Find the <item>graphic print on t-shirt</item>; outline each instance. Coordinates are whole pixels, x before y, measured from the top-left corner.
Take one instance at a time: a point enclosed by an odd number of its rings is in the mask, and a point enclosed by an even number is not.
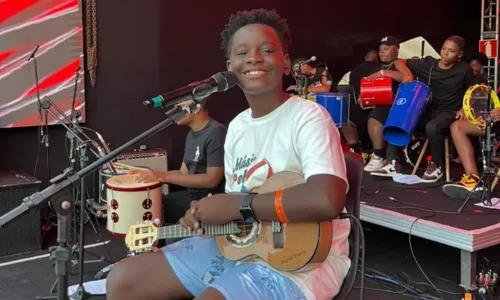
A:
[[[198,162],[198,161],[200,154],[200,150],[199,146],[197,146],[194,159],[193,158],[193,162]]]
[[[233,170],[231,185],[231,190],[236,191],[238,190],[243,193],[253,192],[269,178],[273,175],[273,170],[271,164],[266,159],[258,160],[254,153],[250,155],[246,154],[243,156],[237,157],[235,166]]]

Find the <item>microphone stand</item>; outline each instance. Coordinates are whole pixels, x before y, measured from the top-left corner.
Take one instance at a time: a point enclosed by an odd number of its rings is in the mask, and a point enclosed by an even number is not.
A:
[[[59,194],[66,189],[74,186],[81,182],[85,177],[99,169],[103,165],[110,162],[120,154],[137,144],[147,139],[181,120],[187,114],[198,109],[202,101],[197,101],[188,106],[181,107],[177,106],[169,110],[166,114],[168,117],[164,120],[111,152],[93,163],[76,172],[70,167],[65,170],[60,174],[50,180],[51,185],[41,191],[24,198],[22,204],[11,210],[0,217],[0,228],[2,228],[14,220],[26,214],[29,210],[39,206],[47,200]],[[67,299],[67,288],[61,287],[58,291],[59,299]],[[87,147],[88,146],[81,138],[77,137],[78,140]],[[62,122],[61,124],[71,131],[73,130]],[[61,261],[67,261],[70,257],[61,258]],[[67,226],[61,226],[62,230],[67,230]],[[54,116],[53,112],[48,111]],[[64,281],[60,285],[64,285]]]
[[[45,118],[43,118],[42,113],[42,106],[40,98],[39,83],[38,71],[36,53],[39,49],[39,45],[36,45],[27,60],[28,62],[33,59],[35,79],[36,90],[38,106],[38,111],[40,122],[40,133],[41,139],[40,143],[45,144],[46,150],[46,157],[47,179],[51,178],[50,177],[50,155],[48,129],[48,121],[46,112],[45,114]],[[45,125],[45,133],[43,128]]]
[[[54,246],[49,249],[50,253],[50,260],[55,260],[55,272],[58,278],[57,283],[58,291],[68,291],[68,276],[70,273],[70,252],[68,248],[68,244],[71,240],[69,230],[71,225],[72,211],[74,203],[74,200],[66,189],[67,196],[62,195],[51,199],[51,207],[57,212],[57,238],[58,246]],[[57,298],[59,300],[67,300],[65,293],[59,292]]]
[[[72,129],[50,109],[53,107],[67,121],[69,121],[65,114],[50,98],[46,96],[42,104],[42,107],[45,111],[45,115],[49,114],[62,125],[67,129],[67,134],[72,140],[72,145],[77,145],[76,150],[79,154],[79,158],[81,169],[83,169],[88,158],[87,154],[87,147],[94,145],[93,141],[74,123]],[[79,292],[82,297],[91,295],[86,293],[83,289],[83,226],[85,214],[85,185],[83,177],[80,181],[80,233],[79,238],[77,234],[76,218],[74,224],[74,240],[78,242],[79,247],[78,250],[80,255],[79,259],[80,267],[80,278],[82,290],[78,289],[77,292]],[[58,294],[61,287],[61,279],[59,276],[51,289],[51,293],[53,293],[53,289],[57,283],[58,290]],[[72,163],[70,167],[64,171],[68,174],[75,170],[73,169],[75,165]],[[76,186],[73,190],[72,202],[76,204]],[[74,245],[68,258],[70,260],[76,248]],[[72,212],[76,214],[76,209],[77,205],[71,205]],[[54,298],[55,297],[38,297],[39,300]],[[90,149],[96,157],[100,157],[91,147]],[[60,226],[68,227],[67,220]],[[67,231],[67,228],[58,228],[58,231]],[[85,140],[80,138],[79,133],[84,136]],[[57,211],[57,207],[53,207],[53,209]],[[86,299],[84,298],[79,298],[79,300]],[[74,148],[70,151],[74,152]],[[56,257],[57,253],[53,255]]]

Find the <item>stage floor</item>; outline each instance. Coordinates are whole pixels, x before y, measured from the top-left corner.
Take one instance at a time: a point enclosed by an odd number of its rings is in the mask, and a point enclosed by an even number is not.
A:
[[[429,184],[403,185],[395,182],[390,178],[372,176],[365,172],[363,179],[361,199],[361,220],[395,230],[406,233],[459,249],[461,253],[460,257],[461,275],[460,283],[468,287],[475,283],[476,269],[476,251],[500,244],[500,210],[486,208],[474,205],[478,201],[471,199],[462,212],[457,213],[464,200],[448,198],[442,191],[443,182]],[[500,192],[494,191],[492,197],[500,197]]]

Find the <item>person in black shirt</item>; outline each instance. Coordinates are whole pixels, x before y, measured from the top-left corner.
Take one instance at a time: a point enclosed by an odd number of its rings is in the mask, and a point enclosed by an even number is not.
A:
[[[370,109],[364,109],[360,107],[355,99],[350,99],[349,108],[349,126],[342,127],[340,130],[344,138],[349,145],[350,149],[358,154],[363,155],[360,143],[365,147],[369,138],[367,126],[369,115],[371,111]],[[371,75],[372,75],[375,70],[379,70],[381,68],[381,64],[378,59],[378,54],[377,50],[373,49],[367,52],[362,63],[352,69],[349,75],[349,83],[353,88],[355,93],[355,97],[358,97],[360,92],[360,83],[362,79]]]
[[[451,36],[445,40],[440,52],[442,58],[436,59],[429,56],[422,59],[414,59],[406,60],[407,67],[416,75],[417,79],[428,85],[432,93],[432,99],[427,109],[423,114],[417,126],[416,132],[425,130],[429,143],[432,160],[421,178],[422,182],[436,182],[443,176],[442,167],[445,163],[444,150],[444,141],[445,135],[450,129],[450,125],[457,119],[463,117],[462,105],[464,93],[473,83],[473,75],[470,65],[460,60],[463,55],[465,40],[459,36]],[[379,170],[371,173],[372,175],[385,176],[392,176],[400,174],[401,167],[398,161],[400,148],[390,144],[387,151],[387,160],[385,166]]]
[[[488,80],[484,74],[483,71],[483,66],[487,64],[487,56],[484,54],[480,52],[475,52],[470,55],[469,56],[467,60],[469,63],[471,67],[473,72],[474,80],[473,79],[474,84],[481,84],[488,85]]]
[[[209,194],[224,193],[224,145],[227,128],[221,124],[209,117],[206,107],[202,105],[198,113],[188,114],[176,124],[191,127],[186,138],[182,164],[180,170],[174,170],[165,172],[159,171],[146,171],[136,174],[136,182],[151,182],[158,181],[169,184],[174,184],[188,189],[176,192],[165,195],[163,199],[164,209],[164,223],[169,224],[176,223],[185,213],[189,209],[191,201],[201,199]]]
[[[408,82],[413,80],[413,75],[407,67],[403,60],[398,59],[400,45],[398,38],[391,36],[385,36],[377,45],[378,53],[381,64],[376,67],[371,75],[366,78],[370,79],[374,79],[386,77],[392,78],[392,85],[393,97],[397,92],[400,82]],[[381,168],[385,163],[385,142],[382,136],[383,126],[392,106],[377,106],[370,111],[367,123],[369,136],[374,150],[374,154],[367,165],[363,169],[368,172],[372,172]],[[353,139],[344,131],[342,131],[346,140],[350,144],[357,141]]]
[[[331,91],[331,87],[332,83],[329,79],[329,74],[327,68],[312,67],[309,63],[303,64],[299,64],[308,60],[302,57],[297,57],[292,62],[292,71],[300,74],[307,75],[308,82],[307,91],[310,93],[327,93]],[[292,85],[287,88],[288,92],[297,90],[297,85]]]

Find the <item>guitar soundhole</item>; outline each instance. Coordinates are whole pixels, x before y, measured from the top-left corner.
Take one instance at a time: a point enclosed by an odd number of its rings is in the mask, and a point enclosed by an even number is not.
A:
[[[243,224],[238,224],[238,228],[242,231],[240,233],[236,234],[235,234],[238,238],[242,238],[246,237],[251,234],[252,228],[252,224],[248,224],[242,223]]]

